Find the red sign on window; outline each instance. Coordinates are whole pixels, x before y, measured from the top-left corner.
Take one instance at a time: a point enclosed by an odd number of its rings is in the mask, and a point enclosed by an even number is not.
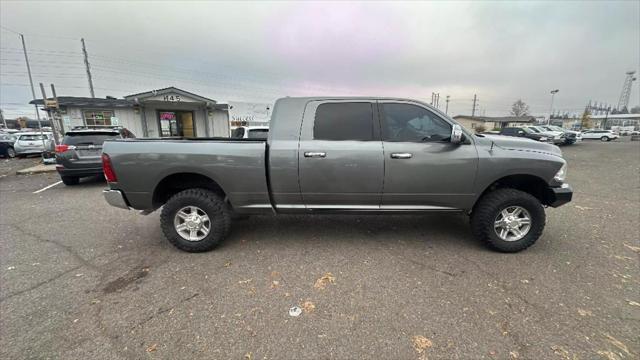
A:
[[[160,115],[160,120],[175,120],[176,118],[176,116],[174,112],[161,112]]]

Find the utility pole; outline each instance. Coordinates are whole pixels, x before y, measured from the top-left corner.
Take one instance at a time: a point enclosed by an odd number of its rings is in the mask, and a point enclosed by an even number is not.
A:
[[[55,125],[55,121],[51,115],[51,114],[46,104],[47,99],[43,83],[40,83],[40,87],[45,105],[45,108],[47,108],[47,112],[52,129],[53,134],[54,138],[56,144],[59,144],[58,137],[57,129]],[[44,137],[43,139],[43,145],[44,143]],[[42,129],[41,127],[41,131],[42,133]],[[44,157],[44,152],[43,155]]]
[[[31,91],[32,93],[32,97],[35,101],[36,97],[33,82],[30,66],[25,43],[24,36],[23,34],[19,34],[22,43],[25,60],[29,79]],[[34,104],[36,115],[40,129],[42,128],[40,120],[40,116],[37,104]]]
[[[448,115],[448,109],[449,105],[450,97],[448,94],[446,97],[446,107],[445,114]]]
[[[54,117],[56,122],[57,122],[56,126],[58,126],[59,124],[60,133],[63,137],[65,133],[64,126],[64,125],[61,120],[59,114],[59,104],[54,84],[50,84],[52,92],[53,97],[57,107],[55,110]],[[58,119],[60,119],[60,121],[58,124]]]
[[[548,121],[547,120],[547,125],[551,124],[550,123],[551,118],[553,111],[553,107],[554,95],[559,92],[559,89],[555,89],[550,92],[551,94],[551,100],[550,113]]]
[[[88,80],[90,90],[91,98],[95,98],[94,88],[93,85],[92,78],[89,61],[88,60],[88,55],[86,49],[84,38],[81,38],[82,48],[82,49],[84,56],[84,61],[86,69]]]
[[[477,104],[477,94],[474,94],[473,103],[472,113],[472,117],[476,116],[475,115],[476,108]]]
[[[7,125],[6,120],[4,117],[2,109],[0,109],[0,120],[3,122],[5,130],[6,129],[8,129]]]

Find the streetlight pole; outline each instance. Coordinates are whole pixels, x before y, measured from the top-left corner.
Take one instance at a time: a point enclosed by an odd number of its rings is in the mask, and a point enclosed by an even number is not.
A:
[[[550,92],[551,94],[551,100],[550,111],[548,120],[547,125],[551,124],[550,123],[551,118],[553,111],[553,107],[554,95],[559,92],[559,89],[555,89]]]

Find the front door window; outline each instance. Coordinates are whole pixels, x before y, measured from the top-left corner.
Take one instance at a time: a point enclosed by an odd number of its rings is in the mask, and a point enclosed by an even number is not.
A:
[[[189,111],[159,111],[160,132],[162,137],[195,137],[194,123],[193,118],[193,112]]]

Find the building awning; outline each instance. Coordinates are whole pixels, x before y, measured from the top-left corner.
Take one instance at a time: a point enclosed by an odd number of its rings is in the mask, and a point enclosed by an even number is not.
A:
[[[66,106],[86,108],[124,108],[133,107],[134,103],[125,99],[105,98],[76,97],[75,97],[61,96],[57,97],[59,106]],[[30,104],[43,105],[43,99],[35,99],[29,102]],[[54,100],[53,98],[49,98],[46,100]]]

